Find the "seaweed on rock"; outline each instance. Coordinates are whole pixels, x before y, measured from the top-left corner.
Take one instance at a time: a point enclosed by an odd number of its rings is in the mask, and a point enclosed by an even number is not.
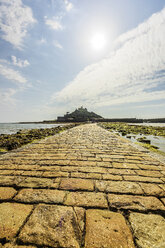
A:
[[[39,129],[23,130],[18,131],[16,134],[1,134],[0,137],[0,150],[5,151],[9,151],[17,148],[22,146],[23,145],[33,142],[35,140],[41,139],[46,137],[54,135],[60,132],[68,129],[73,127],[79,124],[68,124],[70,125],[61,126],[50,128],[42,129],[44,128]]]

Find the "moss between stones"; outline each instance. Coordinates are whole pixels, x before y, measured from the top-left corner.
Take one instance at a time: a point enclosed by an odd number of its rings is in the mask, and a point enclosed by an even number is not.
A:
[[[54,135],[68,129],[80,124],[75,123],[77,124],[71,124],[64,126],[52,127],[54,128],[39,129],[23,130],[19,131],[15,134],[1,134],[0,137],[0,154],[22,146],[23,145],[34,142],[34,141],[50,136]]]

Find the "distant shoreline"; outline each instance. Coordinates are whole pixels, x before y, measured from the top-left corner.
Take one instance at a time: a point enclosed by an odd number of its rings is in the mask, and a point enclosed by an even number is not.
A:
[[[123,122],[130,123],[128,122],[133,123],[165,123],[165,118],[161,118],[145,119],[129,118],[102,118],[104,119],[99,120],[101,119],[96,120],[98,119],[90,120],[93,122]],[[67,121],[47,120],[49,121],[44,120],[46,121],[34,122],[18,122],[19,125],[20,124],[59,124],[71,122],[79,122],[79,120]],[[17,123],[13,123],[16,124],[17,124]]]
[[[53,120],[35,121],[30,121],[12,122],[0,122],[0,124],[62,124],[66,123],[89,122],[118,122],[135,123],[165,123],[165,118],[153,118],[149,119],[135,118],[103,118],[101,119],[90,119],[86,121],[81,121],[80,119],[66,120],[60,120],[62,121],[57,120]]]

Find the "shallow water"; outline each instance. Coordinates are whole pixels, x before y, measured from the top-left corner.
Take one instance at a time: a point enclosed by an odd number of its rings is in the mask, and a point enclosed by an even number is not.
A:
[[[130,140],[134,142],[137,142],[137,139],[141,137],[145,137],[149,140],[151,141],[151,145],[157,146],[159,148],[158,150],[165,152],[165,138],[160,136],[147,135],[143,135],[137,134],[139,135],[132,134],[130,134],[128,135],[132,137],[130,139],[125,136],[128,140]]]
[[[139,142],[137,140],[138,138],[147,137],[145,138],[151,141],[151,145],[157,146],[159,151],[165,152],[165,138],[161,136],[146,135],[140,134],[131,134],[131,133],[125,136],[121,136],[123,135],[119,133],[121,137],[127,138],[126,139],[131,141],[135,143],[135,142]],[[132,136],[130,138],[126,137],[128,136]],[[119,132],[114,132],[117,133]],[[144,144],[146,143],[141,143]]]
[[[26,124],[10,123],[0,123],[0,134],[13,134],[19,131],[20,130],[24,130],[35,129],[46,128],[50,128],[64,125],[66,124]]]
[[[151,141],[151,145],[157,146],[159,148],[158,150],[165,152],[165,137],[159,136],[149,135],[137,134],[139,135],[134,134],[130,134],[127,136],[131,136],[131,138],[127,138],[126,136],[123,136],[124,137],[127,139],[132,141],[133,142],[138,142],[137,139],[141,137],[145,137]],[[135,125],[146,126],[161,127],[165,127],[165,123],[127,123],[130,125]],[[122,136],[121,134],[120,135]]]

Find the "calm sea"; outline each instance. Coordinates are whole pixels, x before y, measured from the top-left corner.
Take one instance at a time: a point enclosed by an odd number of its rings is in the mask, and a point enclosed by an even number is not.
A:
[[[19,131],[19,130],[32,129],[49,128],[65,125],[66,124],[26,124],[10,123],[0,123],[0,134],[13,134]]]
[[[10,123],[0,123],[0,134],[11,134],[15,133],[20,130],[27,129],[32,129],[49,128],[56,127],[60,125],[61,126],[66,124],[26,124]],[[139,125],[143,125],[156,126],[165,127],[165,123],[142,123],[138,124],[134,123],[130,123],[130,125],[132,124]]]

